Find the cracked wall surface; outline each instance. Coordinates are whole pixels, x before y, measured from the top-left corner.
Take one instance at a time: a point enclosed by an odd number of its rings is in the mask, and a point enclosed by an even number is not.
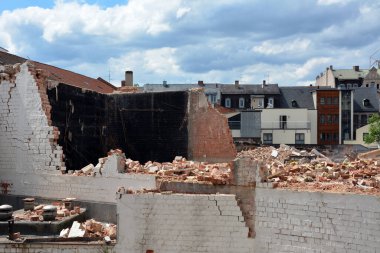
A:
[[[174,252],[192,253],[201,252],[253,252],[253,239],[248,237],[248,229],[245,225],[244,219],[235,198],[235,195],[224,195],[220,194],[214,195],[168,194],[157,194],[149,193],[147,194],[125,194],[118,202],[117,210],[119,219],[118,224],[124,224],[119,229],[119,234],[118,243],[116,247],[119,252],[141,253],[150,250],[169,253]]]
[[[29,62],[21,65],[17,64],[14,66],[1,66],[0,72],[4,74],[8,74],[8,78],[2,78],[0,84],[0,95],[1,99],[0,110],[0,127],[1,131],[0,138],[0,164],[1,170],[5,170],[29,172],[48,172],[54,174],[61,173],[58,171],[64,165],[62,162],[62,148],[56,144],[55,137],[56,129],[50,125],[48,117],[46,116],[49,111],[49,106],[46,102],[47,97],[42,86],[43,81],[38,80],[35,75],[35,70],[32,66],[28,66]]]
[[[266,253],[297,252],[346,252],[380,252],[380,197],[376,196],[316,192],[298,192],[287,190],[256,188],[256,215],[255,219],[256,225],[255,252]]]

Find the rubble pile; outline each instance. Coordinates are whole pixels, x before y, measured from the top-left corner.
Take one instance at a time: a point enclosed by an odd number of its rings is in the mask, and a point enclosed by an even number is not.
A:
[[[155,174],[160,178],[163,178],[167,180],[177,181],[194,182],[208,182],[214,184],[228,184],[231,179],[231,169],[230,164],[226,163],[219,163],[211,164],[204,162],[188,161],[184,158],[180,156],[176,156],[173,162],[166,162],[162,163],[154,162],[149,161],[143,165],[136,161],[129,159],[126,160],[126,172],[146,173]]]
[[[84,223],[80,223],[76,221],[73,222],[71,228],[67,228],[63,229],[60,233],[60,237],[65,238],[85,237],[92,238],[96,238],[103,239],[107,242],[111,242],[112,240],[116,240],[117,227],[115,224],[99,222],[93,219],[84,221]]]
[[[25,210],[22,212],[15,212],[13,213],[13,217],[15,221],[43,221],[43,209],[46,205],[47,206],[51,204],[41,204],[34,207],[33,210]],[[63,203],[61,202],[53,202],[52,205],[57,207],[57,214],[55,218],[56,221],[60,221],[70,216],[80,214],[81,210],[80,206],[76,206],[71,210],[67,209]]]
[[[350,155],[341,163],[332,162],[330,159],[314,149],[310,152],[304,151],[300,151],[282,144],[278,150],[272,147],[259,148],[252,150],[244,151],[239,153],[237,157],[250,157],[261,160],[266,162],[261,171],[260,175],[263,182],[272,182],[274,187],[289,188],[296,188],[308,190],[318,190],[343,191],[349,192],[358,191],[380,192],[380,161],[373,159],[360,159],[355,156]]]
[[[231,180],[231,167],[229,163],[212,163],[192,161],[187,161],[186,158],[179,156],[175,157],[172,162],[164,162],[162,163],[149,161],[144,164],[140,164],[140,162],[125,158],[124,154],[120,149],[108,151],[108,157],[100,158],[98,163],[95,167],[92,163],[83,168],[72,173],[75,176],[89,176],[104,175],[107,170],[104,165],[111,155],[115,155],[119,157],[119,165],[117,169],[117,173],[135,173],[154,174],[161,178],[172,181],[199,182],[205,182],[213,184],[228,184]]]

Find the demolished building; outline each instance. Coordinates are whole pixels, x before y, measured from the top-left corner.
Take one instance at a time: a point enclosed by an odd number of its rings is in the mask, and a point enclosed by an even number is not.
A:
[[[370,157],[355,158],[336,164],[317,152],[299,151],[283,145],[277,149],[269,147],[236,154],[226,119],[210,107],[204,95],[198,90],[157,94],[142,93],[130,94],[101,92],[50,79],[53,73],[37,67],[33,61],[2,67],[0,88],[1,104],[0,138],[1,204],[9,204],[21,209],[20,200],[26,197],[35,197],[38,203],[74,198],[90,217],[117,224],[116,244],[105,239],[98,242],[54,236],[49,241],[34,238],[11,242],[1,235],[0,249],[6,252],[144,252],[370,252],[380,251],[379,164]],[[87,227],[92,230],[100,226],[98,222],[88,221],[83,223],[73,222],[70,228],[79,235],[85,234]],[[57,205],[60,214],[66,210]],[[61,235],[69,235],[70,231],[64,230]]]

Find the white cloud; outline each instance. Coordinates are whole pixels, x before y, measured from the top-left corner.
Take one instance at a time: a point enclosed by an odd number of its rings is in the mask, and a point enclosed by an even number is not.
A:
[[[179,19],[183,17],[189,12],[191,11],[191,8],[186,8],[187,7],[183,8],[179,8],[176,13],[176,18]]]
[[[332,61],[332,58],[326,57],[321,57],[317,58],[314,58],[310,59],[305,63],[301,66],[295,69],[295,73],[297,77],[302,78],[306,77],[308,75],[318,67],[318,69],[323,69],[323,66]]]
[[[350,2],[351,1],[353,0],[318,0],[317,4],[318,3],[320,5],[332,5],[337,4],[344,5]]]
[[[302,52],[308,49],[311,43],[312,42],[308,39],[302,39],[298,38],[294,40],[287,42],[282,42],[266,41],[262,42],[259,46],[254,46],[252,50],[255,52],[267,55],[274,55],[283,53],[294,52]]]

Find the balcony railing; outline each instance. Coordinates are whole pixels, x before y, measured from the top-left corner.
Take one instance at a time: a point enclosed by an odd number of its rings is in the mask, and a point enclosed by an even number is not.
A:
[[[310,121],[262,121],[261,124],[261,128],[264,129],[310,129],[311,125]]]

